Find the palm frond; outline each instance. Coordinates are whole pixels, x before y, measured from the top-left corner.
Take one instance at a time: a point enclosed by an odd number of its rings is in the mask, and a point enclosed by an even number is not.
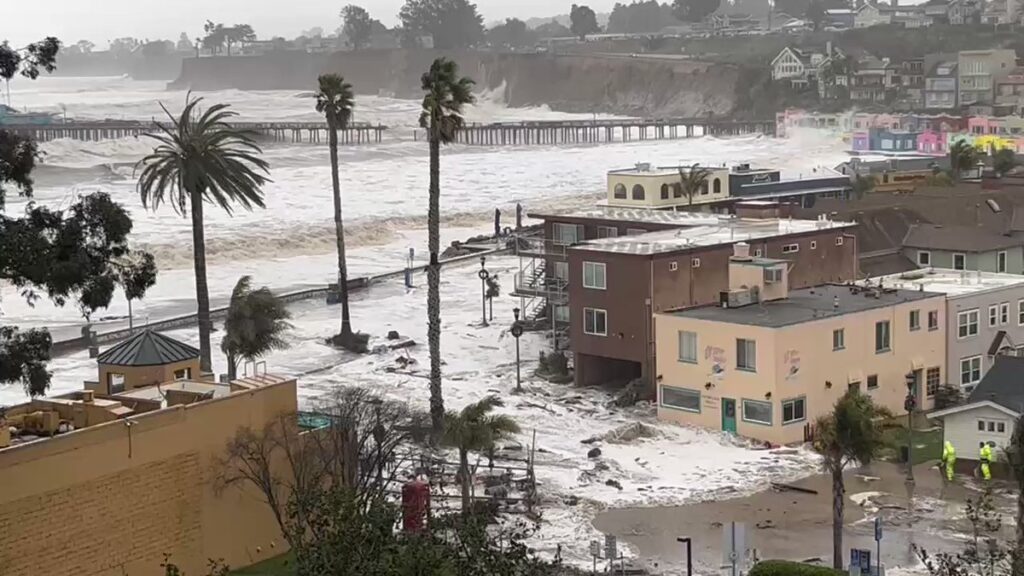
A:
[[[315,95],[316,101],[316,110],[326,116],[329,125],[337,129],[345,129],[351,120],[355,105],[352,85],[346,82],[342,76],[335,74],[325,74],[318,77],[318,91]]]
[[[463,109],[467,104],[471,104],[476,100],[471,91],[475,83],[471,78],[458,76],[458,68],[454,61],[446,58],[438,58],[432,64],[429,70],[421,79],[422,88],[426,92],[422,105],[423,110],[419,119],[421,127],[429,130],[432,137],[444,144],[453,142],[458,131],[464,126]]]

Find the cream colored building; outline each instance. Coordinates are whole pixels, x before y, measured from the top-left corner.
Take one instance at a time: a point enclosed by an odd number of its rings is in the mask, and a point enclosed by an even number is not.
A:
[[[672,208],[691,204],[690,199],[686,197],[680,185],[680,167],[655,167],[649,164],[641,163],[630,169],[615,170],[608,172],[607,185],[607,205],[615,207],[646,208]],[[729,182],[730,170],[725,167],[703,167],[711,172],[704,187],[692,198],[692,204],[700,204],[727,199],[730,193]],[[689,167],[682,167],[683,172]]]
[[[858,286],[826,285],[788,292],[786,261],[750,258],[741,242],[729,265],[730,291],[722,295],[722,304],[655,315],[659,419],[730,432],[775,444],[804,442],[815,419],[829,412],[837,400],[851,387],[860,389],[879,404],[898,413],[903,411],[908,373],[915,375],[916,396],[920,399],[927,382],[944,378],[946,325],[945,295],[915,290],[867,289]],[[922,399],[919,407],[929,409],[931,400]]]

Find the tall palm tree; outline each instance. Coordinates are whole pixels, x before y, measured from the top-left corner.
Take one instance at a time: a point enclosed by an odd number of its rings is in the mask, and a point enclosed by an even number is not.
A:
[[[707,181],[711,174],[710,170],[703,168],[698,164],[694,163],[687,169],[679,167],[680,184],[683,194],[687,197],[689,206],[692,206],[694,198],[702,188],[707,185]]]
[[[975,148],[971,144],[966,141],[961,139],[953,143],[949,150],[950,162],[950,166],[954,179],[958,181],[961,179],[962,172],[974,168],[977,161],[977,156]]]
[[[869,397],[851,389],[837,402],[832,413],[818,418],[816,422],[816,436],[812,446],[823,458],[823,468],[832,476],[833,506],[833,539],[834,569],[843,570],[843,537],[845,494],[843,471],[847,465],[856,462],[866,466],[878,457],[885,444],[879,419],[889,414],[884,409],[876,406]]]
[[[338,276],[342,313],[341,331],[337,342],[346,348],[354,349],[349,304],[348,280],[340,182],[339,175],[338,142],[337,130],[346,129],[353,115],[354,101],[352,85],[347,83],[341,75],[327,74],[318,78],[319,88],[316,94],[316,110],[325,115],[328,126],[334,209],[334,218],[337,246],[338,268]]]
[[[251,277],[247,275],[240,278],[233,289],[225,325],[225,334],[220,347],[228,358],[228,376],[230,381],[236,379],[238,360],[252,361],[273,350],[286,348],[288,344],[283,338],[283,333],[292,327],[288,320],[292,316],[284,303],[265,286],[254,291],[251,287]]]
[[[503,406],[502,400],[496,396],[489,396],[478,402],[467,406],[460,412],[449,411],[445,414],[443,440],[445,444],[457,448],[459,453],[459,473],[461,481],[462,499],[462,510],[466,512],[470,511],[472,478],[469,463],[469,451],[490,452],[495,448],[495,443],[521,431],[518,424],[508,415],[491,415],[494,409]]]
[[[144,207],[156,210],[164,202],[169,203],[177,213],[183,216],[191,212],[196,290],[202,372],[212,372],[210,333],[212,328],[206,271],[204,216],[204,204],[209,202],[231,214],[236,204],[247,210],[265,207],[261,187],[268,182],[269,165],[260,158],[262,151],[250,133],[235,129],[229,122],[236,114],[225,104],[216,104],[205,110],[198,108],[203,98],[193,98],[189,93],[183,111],[176,117],[160,104],[171,123],[158,125],[160,132],[146,135],[157,142],[155,149],[138,163],[142,167],[137,186]]]
[[[426,131],[429,144],[430,168],[428,223],[428,249],[431,257],[427,268],[428,282],[428,339],[430,355],[430,409],[432,424],[432,437],[435,442],[440,439],[443,430],[445,413],[442,394],[440,344],[441,323],[440,318],[440,266],[439,261],[440,239],[439,234],[440,216],[439,209],[440,187],[440,146],[452,143],[457,133],[465,124],[462,115],[463,107],[474,102],[472,91],[474,81],[466,77],[459,78],[457,64],[446,58],[439,58],[434,61],[421,80],[425,93],[419,123]]]

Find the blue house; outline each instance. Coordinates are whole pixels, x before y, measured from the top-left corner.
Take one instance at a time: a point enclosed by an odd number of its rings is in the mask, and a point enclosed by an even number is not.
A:
[[[897,130],[885,128],[870,128],[868,135],[868,149],[873,151],[894,152],[916,152],[917,148],[918,132],[914,132],[902,130]]]

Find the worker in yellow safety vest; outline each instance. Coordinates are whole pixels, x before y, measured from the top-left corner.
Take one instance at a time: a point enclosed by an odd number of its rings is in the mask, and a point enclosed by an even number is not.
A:
[[[986,481],[991,480],[991,474],[990,465],[992,461],[992,449],[990,443],[980,442],[979,461],[982,478]]]
[[[947,481],[953,482],[954,477],[954,471],[956,458],[955,449],[951,442],[947,440],[944,444],[942,455],[942,462],[944,466]]]

